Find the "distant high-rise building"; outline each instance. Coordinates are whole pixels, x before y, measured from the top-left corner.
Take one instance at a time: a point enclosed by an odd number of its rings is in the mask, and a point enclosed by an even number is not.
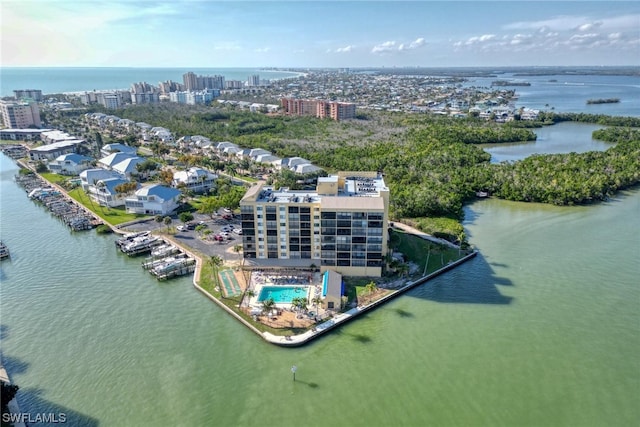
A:
[[[180,84],[180,83],[169,80],[164,82],[159,82],[159,86],[161,93],[166,94],[183,90],[184,89],[184,85]]]
[[[260,76],[258,75],[252,75],[248,77],[248,86],[260,86]]]
[[[191,72],[188,72],[183,75],[183,83],[187,91],[191,91],[198,90],[197,83],[197,77],[195,73]]]
[[[132,84],[131,95],[131,102],[134,104],[138,104],[159,103],[159,96],[160,92],[158,88],[146,82],[141,82]]]
[[[241,89],[243,86],[243,81],[237,80],[227,80],[226,82],[225,80],[225,85],[224,89]]]
[[[110,109],[114,109],[119,108],[121,104],[121,100],[118,94],[112,93],[99,93],[97,97],[97,101],[105,107]]]
[[[281,104],[285,113],[292,115],[313,115],[319,118],[330,118],[337,121],[353,118],[355,117],[356,105],[351,103],[317,100],[312,100],[288,98],[281,98]]]
[[[18,129],[32,127],[41,127],[41,122],[38,104],[34,102],[10,102],[0,101],[0,114],[5,127]]]
[[[33,100],[37,102],[39,102],[43,99],[41,90],[31,89],[25,89],[23,90],[14,90],[14,96],[16,100],[20,100],[24,98],[32,99]]]
[[[209,89],[225,89],[225,77],[221,75],[207,76],[197,75],[192,72],[188,72],[183,75],[184,86],[187,91],[195,91]]]

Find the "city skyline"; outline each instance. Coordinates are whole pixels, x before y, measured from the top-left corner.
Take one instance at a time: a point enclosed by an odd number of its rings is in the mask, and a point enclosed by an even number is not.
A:
[[[640,65],[640,2],[520,2],[448,2],[358,1],[352,2],[270,1],[248,2],[209,1],[129,1],[111,2],[24,0],[1,2],[0,7],[2,18],[2,67],[94,66],[169,67],[181,66],[204,67],[401,67],[529,66]]]

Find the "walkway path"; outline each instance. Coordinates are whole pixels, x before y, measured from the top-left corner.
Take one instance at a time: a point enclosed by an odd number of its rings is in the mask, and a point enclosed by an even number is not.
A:
[[[458,249],[459,247],[453,243],[445,239],[438,238],[423,232],[413,227],[403,223],[394,222],[393,228],[396,228],[408,233],[415,235],[426,240],[432,241],[432,242],[448,246],[454,249]]]

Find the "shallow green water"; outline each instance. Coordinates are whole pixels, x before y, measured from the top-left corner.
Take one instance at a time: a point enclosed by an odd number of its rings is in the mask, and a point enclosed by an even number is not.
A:
[[[3,361],[21,389],[20,405],[29,412],[66,412],[69,425],[134,426],[304,426],[323,425],[364,426],[631,426],[640,422],[640,339],[639,232],[640,190],[628,193],[610,202],[592,206],[564,208],[485,200],[468,207],[466,226],[471,242],[481,251],[481,256],[301,349],[281,349],[265,343],[197,292],[187,278],[159,283],[140,267],[141,259],[130,259],[116,252],[112,237],[100,237],[91,232],[73,233],[29,199],[11,180],[16,168],[2,156],[0,236],[12,249],[12,261],[2,262],[0,297]],[[295,364],[298,368],[294,384],[290,368]]]

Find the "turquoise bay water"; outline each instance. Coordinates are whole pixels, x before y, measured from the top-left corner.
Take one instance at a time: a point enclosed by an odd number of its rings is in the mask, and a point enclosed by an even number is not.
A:
[[[12,162],[0,155],[0,235],[12,251],[12,260],[1,262],[0,313],[3,362],[20,388],[20,404],[26,412],[65,412],[71,426],[273,426],[318,425],[361,426],[637,426],[640,414],[637,398],[640,387],[640,285],[640,233],[637,220],[640,209],[640,190],[629,191],[604,204],[566,208],[486,199],[466,207],[465,227],[480,256],[307,346],[297,349],[282,349],[265,343],[196,291],[188,278],[159,283],[141,268],[141,260],[117,253],[111,237],[98,236],[94,232],[72,233],[45,210],[30,201],[11,179],[16,170]],[[297,365],[296,382],[292,382],[291,365]]]

